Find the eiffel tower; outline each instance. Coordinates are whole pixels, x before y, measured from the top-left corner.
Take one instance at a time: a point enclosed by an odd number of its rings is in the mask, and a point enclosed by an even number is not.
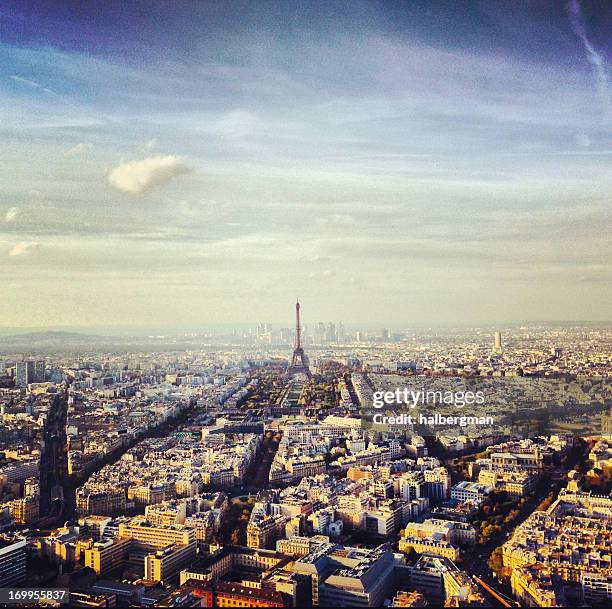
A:
[[[302,374],[311,379],[312,375],[308,365],[308,359],[301,344],[300,306],[299,299],[296,303],[296,329],[295,346],[292,357],[291,362],[287,371],[289,375],[295,375]]]

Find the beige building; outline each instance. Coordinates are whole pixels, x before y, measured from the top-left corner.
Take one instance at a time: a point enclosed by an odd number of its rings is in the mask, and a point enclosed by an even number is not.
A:
[[[11,516],[18,525],[23,525],[28,524],[34,520],[38,519],[40,514],[39,505],[39,496],[28,496],[26,497],[14,500],[7,503]]]
[[[196,535],[194,530],[181,525],[162,526],[152,524],[145,520],[135,519],[127,523],[120,523],[118,538],[107,542],[97,542],[89,549],[85,550],[85,564],[90,567],[98,574],[104,574],[120,566],[129,558],[129,562],[142,568],[145,578],[151,581],[162,581],[175,574],[196,557]]]
[[[159,504],[149,505],[145,506],[145,518],[153,525],[158,525],[165,526],[177,524],[184,524],[187,513],[187,505],[185,501],[176,500],[168,502],[164,502]]]
[[[273,548],[277,539],[283,535],[285,526],[290,517],[282,515],[273,516],[271,515],[256,519],[252,517],[251,521],[247,524],[247,546],[252,548],[267,549]]]
[[[521,452],[491,452],[490,457],[493,467],[506,468],[511,467],[515,467],[523,469],[541,471],[544,466],[544,456],[539,448],[536,447],[532,450]]]
[[[97,515],[115,516],[125,513],[126,503],[126,499],[125,490],[118,488],[109,488],[105,490],[97,491],[93,491],[87,488],[80,488],[77,492],[77,511],[80,516]]]
[[[413,522],[408,524],[404,530],[403,535],[406,537],[413,537],[423,539],[432,538],[443,539],[452,544],[463,546],[475,544],[477,540],[477,531],[471,524],[440,519],[428,519],[421,523]]]
[[[405,537],[400,540],[399,545],[400,551],[408,553],[411,549],[420,554],[427,554],[439,556],[455,561],[459,559],[460,555],[459,548],[442,539],[423,539],[416,537]]]
[[[195,560],[196,556],[196,548],[195,541],[185,545],[178,545],[170,546],[147,555],[144,561],[144,578],[149,581],[156,582],[164,582],[169,578],[178,573],[181,569]]]
[[[97,575],[106,575],[122,565],[129,551],[131,544],[131,539],[126,538],[124,539],[117,539],[94,543],[92,547],[84,551],[85,566],[94,570]]]
[[[130,538],[151,549],[160,549],[170,545],[179,544],[187,545],[195,540],[195,531],[182,525],[173,525],[165,526],[152,524],[146,520],[142,519],[134,519],[128,523],[121,523],[119,526],[119,538]]]
[[[315,548],[325,543],[329,543],[329,536],[317,535],[312,537],[305,537],[297,536],[285,539],[278,540],[276,543],[276,550],[281,553],[299,556],[304,556],[311,552]]]
[[[524,496],[534,489],[538,479],[537,473],[532,470],[530,471],[520,469],[516,471],[492,468],[490,469],[483,469],[479,472],[478,481],[481,484],[492,487],[497,491],[504,491],[513,496],[518,497]]]
[[[515,529],[512,538],[503,545],[502,557],[504,566],[514,570],[535,565],[541,566],[552,576],[568,582],[580,582],[583,575],[588,574],[608,576],[612,574],[612,498],[577,491],[573,492],[562,489],[557,500],[547,512],[537,511],[531,514],[528,519]]]
[[[532,566],[513,569],[511,575],[511,585],[513,593],[522,606],[531,607],[554,607],[558,606],[550,575],[550,571],[540,566]]]

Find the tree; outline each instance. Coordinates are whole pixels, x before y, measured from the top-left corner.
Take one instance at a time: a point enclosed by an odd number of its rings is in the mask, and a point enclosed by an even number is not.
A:
[[[503,568],[502,548],[503,547],[499,546],[492,552],[490,558],[489,556],[488,565],[493,572],[500,578]]]
[[[520,513],[518,509],[512,509],[507,516],[504,521],[505,524],[509,524],[513,522],[519,515],[519,513]]]
[[[536,511],[546,511],[552,504],[554,500],[554,493],[549,493],[540,503],[536,509]]]

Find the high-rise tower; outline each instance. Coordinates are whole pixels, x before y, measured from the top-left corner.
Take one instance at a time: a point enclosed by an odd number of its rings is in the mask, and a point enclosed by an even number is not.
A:
[[[497,331],[496,331],[494,335],[494,350],[498,352],[502,352],[502,337],[501,332]]]
[[[15,381],[17,387],[25,388],[29,384],[34,382],[34,362],[30,360],[25,360],[16,362],[15,369]]]
[[[288,374],[294,375],[299,374],[303,374],[310,378],[312,377],[308,364],[308,360],[304,352],[301,342],[300,304],[298,299],[296,302],[296,325],[295,346],[290,365],[288,369]]]

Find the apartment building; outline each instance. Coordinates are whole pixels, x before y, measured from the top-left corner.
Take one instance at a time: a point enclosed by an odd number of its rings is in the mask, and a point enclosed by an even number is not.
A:
[[[26,578],[26,538],[4,535],[0,537],[0,587],[4,588],[18,585],[23,583]]]

